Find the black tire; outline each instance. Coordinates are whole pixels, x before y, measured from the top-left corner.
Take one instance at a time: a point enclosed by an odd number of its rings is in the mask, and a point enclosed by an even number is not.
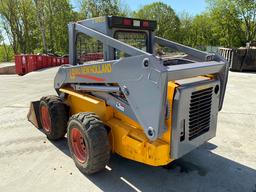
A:
[[[49,140],[57,140],[63,138],[65,135],[67,130],[68,114],[68,108],[62,101],[58,96],[50,95],[52,96],[46,96],[41,98],[40,102],[39,111],[40,119],[43,130]],[[45,129],[45,127],[43,121],[42,107],[43,108],[47,107],[50,123],[50,130]]]
[[[95,113],[87,113],[79,113],[72,116],[69,121],[68,126],[67,135],[70,152],[75,163],[78,169],[83,173],[87,175],[95,173],[100,171],[104,169],[108,162],[110,158],[110,147],[106,128],[103,123]],[[86,156],[84,162],[79,161],[73,149],[72,142],[75,142],[73,134],[74,134],[74,129],[78,129],[82,135],[84,143],[84,148],[86,151]]]

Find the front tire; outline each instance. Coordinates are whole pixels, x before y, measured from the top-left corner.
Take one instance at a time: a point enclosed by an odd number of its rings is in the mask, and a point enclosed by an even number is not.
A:
[[[106,128],[102,122],[99,118],[95,113],[79,113],[72,116],[69,121],[67,133],[69,149],[73,159],[78,169],[83,173],[89,175],[100,171],[104,169],[108,162],[110,158],[110,147]]]
[[[39,111],[41,124],[44,131],[44,132],[49,140],[57,140],[62,138],[65,136],[67,128],[68,116],[68,112],[67,107],[58,96],[50,95],[52,96],[46,96],[41,98],[40,102]]]

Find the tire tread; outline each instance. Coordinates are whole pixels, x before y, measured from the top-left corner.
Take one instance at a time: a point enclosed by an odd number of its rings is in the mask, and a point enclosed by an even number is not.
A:
[[[48,108],[50,114],[52,129],[50,133],[46,133],[48,139],[51,140],[57,140],[62,138],[65,136],[67,128],[68,116],[68,109],[66,105],[63,102],[60,97],[53,95],[48,95],[50,96],[45,96],[41,98],[40,102],[40,106],[42,104],[46,104]]]
[[[79,164],[75,161],[76,165],[80,171],[84,173],[85,174],[92,174],[104,169],[110,158],[110,148],[107,133],[107,131],[103,123],[100,119],[95,113],[89,112],[84,112],[76,114],[75,114],[69,118],[69,124],[73,121],[75,121],[79,123],[83,129],[84,132],[86,133],[89,145],[89,155],[90,153],[86,167],[84,167]],[[72,127],[68,126],[68,130]],[[70,149],[71,153],[72,155],[72,149],[71,151]]]

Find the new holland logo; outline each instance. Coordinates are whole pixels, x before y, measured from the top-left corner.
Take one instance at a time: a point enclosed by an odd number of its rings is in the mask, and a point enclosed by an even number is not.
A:
[[[72,68],[70,71],[69,76],[71,80],[73,80],[77,78],[77,77],[90,79],[91,80],[101,81],[105,81],[105,79],[98,77],[92,75],[100,74],[111,73],[112,71],[112,63],[107,63],[105,64],[93,65],[78,67],[80,68]]]

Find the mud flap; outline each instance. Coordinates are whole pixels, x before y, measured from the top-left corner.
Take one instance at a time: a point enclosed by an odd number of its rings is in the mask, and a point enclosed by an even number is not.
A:
[[[30,103],[30,108],[28,113],[27,116],[28,121],[30,122],[36,127],[40,129],[42,128],[41,122],[40,119],[39,111],[40,101],[34,101]]]

